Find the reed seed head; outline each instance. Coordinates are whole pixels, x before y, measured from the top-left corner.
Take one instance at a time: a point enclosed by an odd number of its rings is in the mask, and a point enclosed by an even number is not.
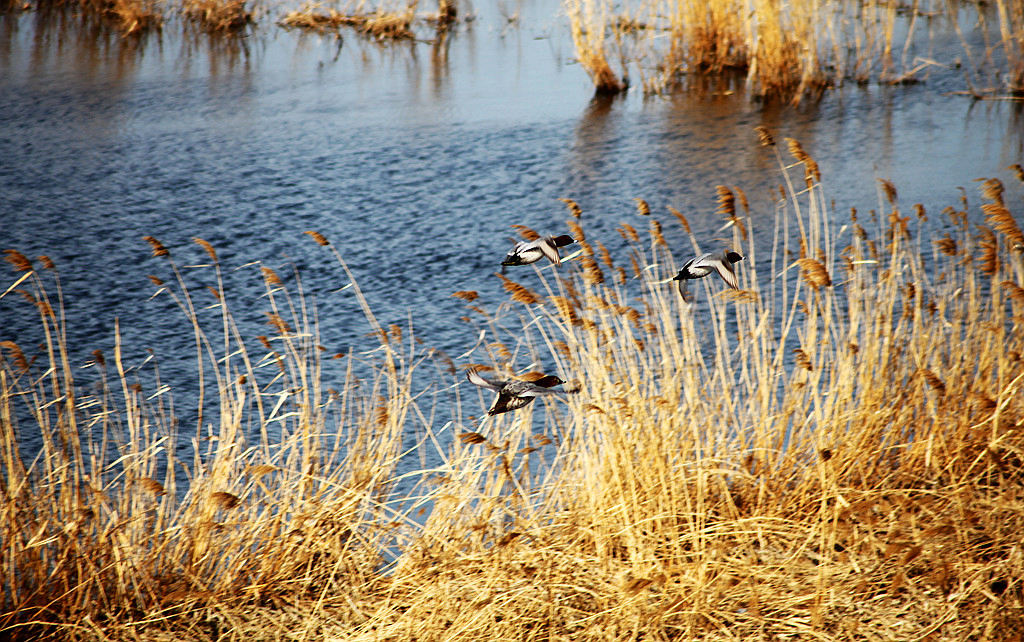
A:
[[[1012,281],[1007,280],[1000,283],[1001,288],[1005,290],[1007,295],[1014,301],[1019,304],[1024,305],[1024,288]]]
[[[691,228],[687,218],[678,210],[672,206],[668,206],[668,210],[673,214],[680,223],[683,228],[688,235],[692,234]]]
[[[946,391],[946,385],[933,371],[926,369],[922,369],[918,371],[929,387],[936,391],[940,397],[944,396]]]
[[[1024,245],[1024,234],[1007,207],[1000,202],[982,204],[981,208],[986,216],[986,222],[996,231],[1004,235],[1011,246],[1018,245]]]
[[[23,272],[29,272],[34,271],[31,262],[23,254],[16,250],[12,249],[8,249],[4,251],[5,255],[5,259],[9,264],[13,266],[16,271]]]
[[[483,435],[477,432],[464,432],[459,434],[459,440],[465,444],[477,444],[484,443],[488,440]]]
[[[9,353],[15,367],[20,373],[28,372],[29,367],[29,363],[20,347],[15,342],[8,340],[0,341],[0,348],[4,349]]]
[[[587,283],[591,285],[603,283],[605,279],[604,275],[597,262],[592,256],[584,256],[581,260],[584,277]]]
[[[579,225],[576,221],[570,220],[566,222],[571,231],[571,235],[576,241],[576,242],[581,244],[586,241],[586,236],[581,225]]]
[[[211,500],[218,508],[226,510],[232,509],[239,505],[240,501],[239,497],[231,493],[223,491],[219,491],[212,493]]]
[[[329,242],[322,234],[316,231],[309,230],[304,233],[308,235],[319,245],[322,246],[328,246]]]
[[[193,241],[197,244],[204,249],[204,250],[213,262],[217,263],[217,255],[215,250],[211,244],[203,239],[197,237],[193,237]]]
[[[103,353],[101,349],[96,349],[91,352],[94,360],[101,368],[106,366],[105,358]]]
[[[1024,182],[1024,168],[1020,163],[1010,164],[1006,169],[1009,169],[1013,171],[1019,181]]]
[[[636,203],[637,213],[642,216],[650,216],[650,208],[648,202],[641,198],[635,198],[633,199]]]
[[[796,348],[793,350],[795,362],[798,366],[808,371],[813,371],[813,366],[810,359],[804,350]]]
[[[801,269],[802,276],[809,285],[816,290],[825,287],[830,287],[832,283],[831,277],[823,264],[817,260],[812,258],[802,258],[797,261]]]
[[[878,181],[883,192],[883,193],[890,204],[895,205],[898,199],[898,193],[896,187],[890,180],[879,178]]]
[[[540,239],[541,235],[534,230],[524,225],[515,224],[515,225],[510,226],[518,231],[521,237],[528,241],[534,241]]]
[[[45,255],[41,255],[37,257],[45,269],[50,270],[56,270],[56,266],[49,256]]]
[[[521,303],[528,305],[536,304],[542,302],[539,296],[524,286],[509,279],[503,275],[499,274],[498,275],[502,282],[503,288],[510,293],[512,299]]]
[[[776,144],[775,139],[767,128],[763,126],[756,126],[754,129],[757,134],[760,145],[768,147],[775,146]]]
[[[279,286],[283,285],[281,280],[277,274],[272,268],[262,265],[260,269],[263,276],[265,284],[269,287]]]
[[[476,291],[465,290],[461,290],[453,293],[451,296],[469,302],[475,301],[479,297],[479,293]]]
[[[735,197],[731,190],[726,186],[722,185],[716,186],[718,208],[717,212],[731,218],[735,216],[736,212],[735,205]]]
[[[567,198],[561,198],[557,200],[562,202],[566,205],[570,212],[573,217],[577,219],[581,218],[582,214],[582,209],[575,200]]]
[[[156,496],[161,496],[166,495],[166,491],[163,485],[154,479],[147,477],[143,477],[136,480],[137,483],[142,490]]]
[[[662,226],[660,222],[652,218],[650,232],[656,244],[666,248],[668,245],[662,231]]]
[[[155,257],[160,257],[169,256],[169,252],[159,240],[152,236],[144,236],[143,239],[144,240],[151,245],[153,251],[152,254]]]

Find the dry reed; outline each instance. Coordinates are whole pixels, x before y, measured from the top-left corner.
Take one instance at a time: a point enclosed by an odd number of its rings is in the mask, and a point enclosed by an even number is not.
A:
[[[481,422],[463,415],[457,398],[448,412],[428,406],[411,373],[431,363],[397,327],[382,328],[355,282],[351,291],[381,343],[372,362],[348,361],[340,391],[324,390],[315,312],[299,291],[264,280],[267,315],[290,327],[248,347],[230,314],[230,297],[219,303],[220,320],[205,329],[166,247],[157,261],[167,274],[157,289],[181,307],[218,408],[193,427],[195,456],[185,457],[170,445],[184,442],[163,394],[141,394],[118,346],[97,364],[98,395],[80,389],[61,339],[63,320],[15,297],[0,299],[38,317],[51,348],[27,355],[12,340],[0,344],[0,486],[5,498],[0,519],[5,545],[0,630],[5,637],[88,639],[515,639],[1011,639],[1022,632],[1024,565],[1019,533],[1024,525],[1024,289],[1013,259],[1011,203],[975,231],[958,218],[945,237],[929,244],[912,218],[894,235],[883,217],[857,228],[832,220],[819,181],[806,186],[808,154],[794,171],[769,147],[789,188],[778,205],[770,257],[732,225],[734,247],[744,252],[742,296],[717,297],[721,284],[706,278],[700,318],[668,282],[675,264],[668,248],[622,224],[638,279],[597,280],[594,248],[531,287],[502,279],[512,300],[473,318],[467,335],[480,337],[459,361],[485,360],[522,372],[542,369],[578,383],[580,393]],[[16,278],[34,301],[49,301],[60,276],[36,272],[11,253]],[[397,463],[405,449],[432,451],[435,464],[401,473]],[[19,451],[18,434],[42,434],[39,457]],[[353,275],[335,247],[312,237],[352,282]],[[439,389],[464,378],[438,363]],[[762,225],[732,203],[727,212],[749,227]],[[353,373],[370,366],[368,383]],[[222,292],[216,261],[209,268]],[[410,448],[401,437],[420,435]]]

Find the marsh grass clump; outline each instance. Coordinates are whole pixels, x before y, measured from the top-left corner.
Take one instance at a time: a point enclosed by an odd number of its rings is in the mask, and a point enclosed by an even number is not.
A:
[[[329,30],[336,30],[341,27],[352,27],[360,33],[379,42],[410,40],[415,39],[414,27],[418,2],[413,1],[404,5],[389,6],[385,3],[371,10],[366,8],[362,2],[350,6],[337,8],[324,6],[318,3],[304,5],[300,8],[285,15],[281,22],[284,26],[322,31]],[[454,5],[443,4],[440,10],[449,13],[439,13],[435,20],[439,29],[448,27],[455,19]]]
[[[383,327],[338,249],[321,236],[308,242],[339,266],[378,344],[372,358],[349,354],[342,379],[325,387],[315,310],[293,278],[261,270],[270,329],[251,346],[235,322],[212,247],[206,277],[218,292],[212,318],[203,314],[176,261],[185,250],[151,242],[159,272],[153,287],[177,304],[193,339],[204,411],[192,427],[171,420],[170,390],[147,391],[117,344],[91,362],[102,385],[87,393],[63,343],[59,274],[16,252],[8,253],[14,283],[0,301],[37,316],[48,338],[40,352],[9,339],[0,344],[0,476],[5,544],[0,631],[9,636],[57,635],[81,639],[306,637],[360,639],[821,639],[972,639],[1019,631],[1024,601],[1024,459],[1024,289],[1017,213],[995,179],[980,182],[985,211],[973,216],[964,202],[948,209],[942,238],[930,239],[923,216],[903,215],[896,185],[880,187],[881,215],[836,220],[812,154],[796,141],[756,148],[777,162],[786,189],[765,196],[776,207],[772,229],[750,233],[770,219],[736,186],[716,188],[726,245],[743,254],[737,291],[703,278],[691,303],[682,299],[670,280],[679,266],[670,239],[684,239],[680,257],[717,249],[695,236],[681,211],[662,223],[652,210],[619,226],[629,256],[619,257],[582,228],[587,216],[577,204],[569,224],[582,256],[454,296],[467,305],[467,352],[453,360],[422,351],[407,328]],[[477,365],[524,379],[555,372],[576,394],[543,398],[515,412],[484,416],[492,398],[460,382]],[[417,471],[398,467],[402,455],[430,448],[436,462]],[[18,435],[33,431],[44,436],[39,457],[20,451]],[[436,407],[414,372],[430,372],[445,403]],[[168,447],[191,439],[193,454]]]
[[[948,21],[948,35],[958,38],[969,61],[965,76],[971,94],[978,98],[1020,93],[1024,74],[1024,12],[1019,2],[978,3],[974,8],[985,47],[979,54],[955,23],[961,19],[962,5],[937,3],[906,6],[895,2],[853,3],[812,0],[710,0],[656,0],[617,7],[618,14],[596,0],[565,0],[578,58],[600,91],[612,73],[605,52],[613,47],[623,68],[636,67],[646,92],[660,92],[691,83],[693,78],[743,76],[753,97],[797,102],[849,81],[860,83],[905,84],[921,82],[936,65],[959,66],[956,49],[942,52],[949,60],[936,61],[932,45],[937,17]]]
[[[254,22],[254,14],[250,0],[182,0],[182,14],[205,31],[213,33],[236,33]]]

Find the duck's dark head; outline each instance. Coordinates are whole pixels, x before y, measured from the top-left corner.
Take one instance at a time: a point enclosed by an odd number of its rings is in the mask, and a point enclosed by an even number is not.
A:
[[[541,387],[547,388],[566,383],[556,375],[546,375],[533,382],[534,385]]]
[[[557,247],[563,247],[576,242],[571,236],[567,235],[559,235],[552,239],[553,244]]]
[[[734,251],[727,251],[726,256],[727,260],[731,263],[735,263],[744,259],[742,255]]]

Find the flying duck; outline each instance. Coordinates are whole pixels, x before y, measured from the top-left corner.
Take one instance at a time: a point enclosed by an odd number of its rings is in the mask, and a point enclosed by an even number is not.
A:
[[[705,277],[715,271],[731,289],[738,289],[738,281],[732,264],[744,259],[743,255],[731,250],[725,250],[717,253],[706,253],[689,260],[679,271],[673,279],[679,281],[679,291],[685,300],[689,300],[686,290],[686,281]]]
[[[576,242],[571,236],[565,235],[542,237],[533,241],[518,241],[501,263],[502,267],[508,266],[527,265],[538,261],[542,258],[546,258],[553,264],[558,265],[561,261],[558,249]]]
[[[488,415],[494,415],[517,409],[530,404],[538,395],[557,394],[564,392],[578,392],[578,390],[559,391],[550,389],[554,386],[566,383],[556,375],[547,375],[532,382],[514,379],[503,380],[484,378],[477,368],[472,368],[467,371],[467,379],[475,385],[492,390],[498,393],[496,400],[488,411]]]

